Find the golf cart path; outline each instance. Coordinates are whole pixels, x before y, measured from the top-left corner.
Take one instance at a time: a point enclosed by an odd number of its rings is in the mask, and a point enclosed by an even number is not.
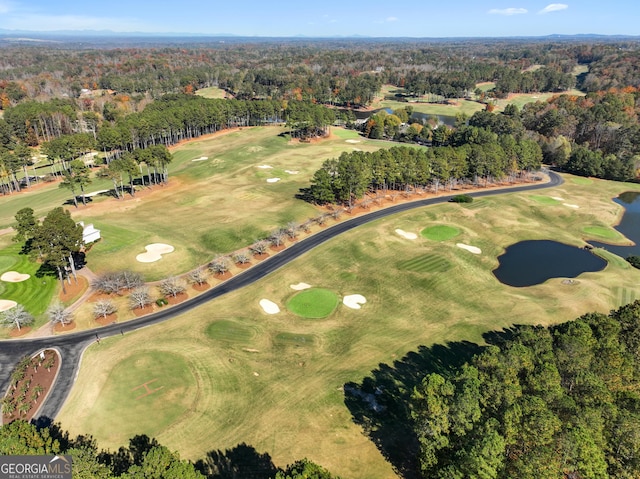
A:
[[[193,298],[163,310],[120,324],[116,323],[96,329],[76,332],[58,336],[0,341],[0,390],[3,394],[8,388],[11,373],[15,365],[23,356],[35,354],[44,348],[56,348],[62,356],[61,368],[58,377],[40,411],[40,417],[54,419],[64,403],[78,374],[81,357],[86,347],[104,338],[119,334],[123,334],[160,323],[198,307],[221,296],[249,285],[274,272],[293,260],[323,243],[339,235],[372,221],[417,208],[448,202],[455,194],[445,196],[423,199],[391,206],[342,221],[294,244],[275,255],[268,257],[260,263]],[[561,184],[565,181],[556,173],[548,171],[550,181],[547,182],[467,193],[472,197],[479,198],[495,195],[552,188]]]

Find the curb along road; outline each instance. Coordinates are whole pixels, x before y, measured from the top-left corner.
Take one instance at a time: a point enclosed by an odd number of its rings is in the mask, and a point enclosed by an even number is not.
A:
[[[163,310],[120,324],[116,323],[96,329],[56,336],[30,339],[0,341],[0,393],[4,394],[8,387],[11,373],[15,365],[24,356],[31,355],[43,348],[58,348],[62,358],[61,367],[58,378],[40,411],[40,417],[55,418],[65,401],[77,376],[81,357],[85,348],[96,341],[96,337],[104,338],[133,331],[165,321],[204,304],[225,294],[247,286],[270,274],[305,253],[325,242],[345,232],[372,221],[413,209],[448,202],[453,195],[444,196],[403,203],[365,214],[340,222],[296,243],[255,265],[241,274],[237,275],[193,298]],[[556,173],[549,171],[550,182],[468,193],[471,197],[478,198],[502,194],[551,188],[562,184],[564,180]]]

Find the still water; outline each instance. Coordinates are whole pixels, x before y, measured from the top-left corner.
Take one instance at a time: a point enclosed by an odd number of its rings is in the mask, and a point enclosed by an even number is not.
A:
[[[613,200],[625,208],[625,212],[620,223],[615,229],[627,238],[636,244],[627,246],[612,245],[593,241],[588,241],[592,246],[602,248],[623,258],[633,255],[640,256],[640,192],[625,192]]]

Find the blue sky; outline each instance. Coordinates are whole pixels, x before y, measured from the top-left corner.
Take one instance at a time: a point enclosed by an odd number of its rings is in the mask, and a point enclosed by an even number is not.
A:
[[[43,31],[66,30],[110,30],[118,32],[174,32],[255,36],[347,36],[358,35],[382,37],[475,37],[536,36],[552,34],[579,34],[584,33],[640,35],[640,3],[636,0],[567,0],[571,3],[550,3],[546,1],[511,0],[435,0],[401,1],[323,0],[319,1],[263,0],[160,0],[138,1],[110,0],[105,2],[86,0],[0,0],[0,29]]]

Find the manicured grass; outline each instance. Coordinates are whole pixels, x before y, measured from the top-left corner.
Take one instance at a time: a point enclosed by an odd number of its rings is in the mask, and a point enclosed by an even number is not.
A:
[[[572,177],[571,180],[574,183],[578,185],[591,185],[593,182],[593,180],[588,178],[580,177]]]
[[[403,356],[424,346],[459,341],[483,342],[483,332],[501,330],[515,324],[549,324],[568,320],[590,311],[607,312],[639,294],[640,272],[620,258],[605,252],[601,254],[611,262],[602,272],[579,275],[576,285],[564,286],[559,279],[528,288],[511,288],[498,282],[491,272],[497,265],[497,257],[509,244],[528,239],[553,239],[569,244],[581,245],[584,224],[616,224],[622,208],[610,200],[625,191],[640,191],[640,185],[593,180],[593,185],[577,185],[566,175],[567,183],[548,191],[549,196],[571,198],[572,203],[590,206],[551,215],[549,208],[533,208],[529,193],[487,197],[473,209],[447,204],[420,209],[359,227],[317,248],[260,281],[160,325],[105,340],[85,351],[79,376],[57,420],[72,434],[92,434],[101,446],[112,448],[125,444],[132,433],[153,435],[162,443],[189,459],[204,458],[208,451],[229,449],[244,442],[269,455],[278,467],[305,456],[343,477],[377,479],[397,476],[345,406],[344,384],[350,381],[360,382],[373,371],[396,367]],[[168,353],[182,358],[190,372],[179,372],[191,386],[185,393],[162,397],[164,403],[154,410],[157,425],[125,411],[131,403],[123,403],[123,395],[148,377],[132,366],[131,355],[158,357]],[[284,305],[291,296],[289,285],[301,282],[325,286],[329,279],[332,291],[366,296],[368,302],[360,311],[341,307],[323,321],[305,321],[286,309],[277,314],[265,316],[256,299],[265,297]],[[399,241],[392,229],[437,222],[460,226],[459,241],[482,248],[482,255],[465,254],[451,242]],[[425,274],[397,268],[427,254],[439,256],[453,266],[448,271]],[[163,417],[174,407],[182,414],[171,422]],[[114,384],[117,380],[125,385],[119,391]],[[185,396],[192,400],[186,412]]]
[[[1,299],[13,300],[22,305],[37,319],[33,327],[37,327],[45,323],[47,319],[44,314],[48,307],[54,294],[59,287],[59,283],[55,277],[49,276],[37,277],[36,274],[40,267],[39,263],[31,262],[27,255],[20,254],[21,245],[8,242],[5,236],[0,243],[0,274],[9,271],[16,271],[23,274],[29,274],[30,278],[25,281],[15,283],[0,281],[0,291]],[[0,328],[0,337],[6,337],[8,331]]]
[[[538,203],[546,205],[557,205],[561,203],[560,201],[555,199],[548,196],[536,195],[530,195],[531,200],[532,199]]]
[[[288,310],[301,317],[315,319],[324,318],[330,315],[336,308],[339,302],[338,296],[331,290],[320,288],[313,288],[296,293],[287,303],[286,306]]]
[[[461,233],[460,229],[452,226],[444,225],[435,225],[423,229],[420,234],[425,238],[429,239],[433,241],[444,241],[453,238],[457,236]]]
[[[447,271],[452,268],[452,263],[442,256],[435,254],[426,254],[404,261],[398,263],[398,269],[420,273],[442,273]]]
[[[226,93],[223,89],[216,87],[209,87],[200,89],[195,92],[196,95],[201,96],[205,98],[222,99],[226,97]]]
[[[471,117],[475,112],[483,110],[485,106],[477,102],[461,99],[456,99],[454,104],[429,103],[418,101],[405,102],[393,100],[384,100],[379,103],[382,108],[390,108],[394,110],[403,108],[407,106],[411,106],[414,112],[423,113],[427,115],[437,115],[454,117],[458,114],[463,114]]]
[[[582,229],[587,234],[607,239],[618,240],[622,239],[622,235],[617,231],[611,227],[593,226],[587,226]]]

